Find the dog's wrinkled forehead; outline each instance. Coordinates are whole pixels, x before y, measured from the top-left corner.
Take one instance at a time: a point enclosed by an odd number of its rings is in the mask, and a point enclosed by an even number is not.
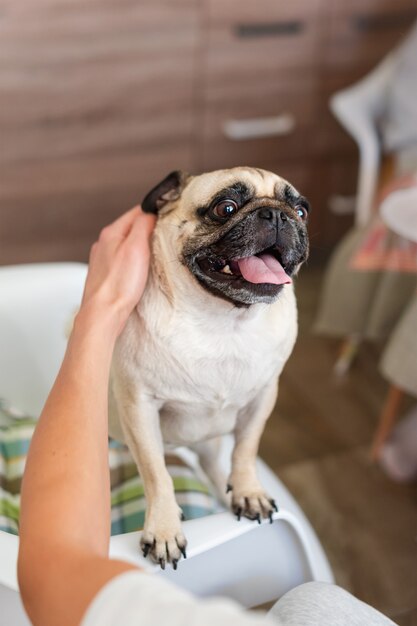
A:
[[[275,174],[261,169],[240,167],[235,169],[219,170],[194,177],[188,183],[181,196],[181,213],[190,220],[201,207],[207,206],[217,199],[230,197],[238,199],[242,204],[258,197],[268,197],[283,201],[295,198],[300,194],[286,180]]]

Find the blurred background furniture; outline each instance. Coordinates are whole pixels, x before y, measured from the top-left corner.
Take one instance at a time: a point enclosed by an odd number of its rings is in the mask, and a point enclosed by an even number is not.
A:
[[[389,436],[399,413],[404,393],[408,393],[417,399],[417,290],[399,320],[388,342],[383,354],[381,362],[381,372],[390,383],[386,400],[380,418],[371,449],[371,459],[376,460],[380,455],[382,447]],[[394,232],[417,244],[417,187],[398,191],[390,195],[382,204],[380,208],[381,217],[389,228]]]
[[[380,179],[380,169],[382,158],[378,122],[385,108],[386,94],[396,65],[395,58],[395,53],[391,52],[372,72],[350,87],[332,95],[330,99],[330,106],[333,113],[341,124],[357,143],[359,150],[359,162],[356,197],[354,201],[355,223],[359,228],[367,225],[371,218],[378,183]],[[343,376],[351,366],[361,342],[361,336],[357,331],[349,335],[342,344],[334,369],[336,375]]]
[[[260,459],[258,465],[260,478],[272,497],[279,503],[280,511],[274,515],[273,525],[266,522],[260,525],[243,519],[239,524],[233,514],[226,512],[184,522],[184,531],[188,537],[187,560],[180,563],[177,572],[168,567],[164,572],[143,558],[139,550],[139,537],[137,532],[113,536],[111,540],[110,554],[138,564],[156,575],[167,577],[177,584],[201,596],[218,594],[233,598],[248,608],[276,599],[298,584],[312,580],[333,582],[332,571],[319,541],[303,512],[283,484]],[[0,346],[0,397],[27,415],[35,416],[39,415],[65,351],[68,324],[81,299],[86,273],[86,265],[70,263],[24,265],[0,268]],[[0,531],[0,626],[22,626],[29,623],[23,613],[17,590],[16,570],[18,543],[18,536]],[[222,468],[228,476],[233,441],[228,437],[223,443],[221,458]],[[182,454],[198,470],[194,455],[183,449]]]
[[[375,215],[378,189],[401,173],[398,156],[384,154],[383,137],[381,129],[384,125],[384,117],[392,116],[388,101],[402,61],[403,47],[402,45],[386,57],[371,73],[354,85],[333,95],[330,101],[332,111],[339,121],[358,144],[360,154],[355,211],[355,224],[357,236],[352,232],[351,241],[342,243],[342,249],[336,249],[328,273],[328,284],[325,288],[316,326],[317,332],[330,332],[334,334],[342,334],[342,325],[351,326],[350,334],[343,343],[335,368],[336,375],[344,375],[348,370],[357,352],[363,335],[377,335],[385,333],[380,328],[367,330],[363,318],[366,312],[358,312],[358,318],[347,323],[338,319],[337,307],[333,312],[329,310],[329,291],[334,291],[334,282],[343,279],[350,296],[362,299],[366,308],[372,308],[371,298],[380,296],[374,283],[380,279],[375,272],[373,277],[349,273],[340,274],[340,265],[347,265],[363,235],[363,231]],[[409,296],[414,284],[413,277],[405,276],[396,277],[398,297],[398,304],[391,317],[395,320]],[[393,321],[389,320],[385,325],[392,325]],[[417,155],[414,165],[417,172]],[[417,44],[413,50],[417,52]]]
[[[352,197],[356,192],[357,150],[354,142],[341,128],[328,110],[329,95],[363,77],[403,37],[417,13],[416,0],[294,0],[289,3],[264,0],[254,3],[237,0],[143,0],[137,3],[121,0],[116,8],[104,0],[41,0],[37,2],[0,0],[0,47],[4,61],[0,68],[1,113],[0,264],[55,260],[87,260],[89,247],[99,229],[122,211],[141,200],[144,194],[170,170],[180,168],[195,172],[243,163],[271,169],[288,178],[311,199],[313,209],[310,229],[313,254],[320,255],[329,250],[352,223]]]
[[[355,228],[350,232],[335,250],[328,266],[316,326],[317,332],[338,335],[347,334],[335,366],[335,373],[342,376],[348,371],[363,339],[388,340],[388,345],[382,361],[383,369],[390,372],[389,379],[397,381],[390,386],[371,448],[371,458],[375,461],[391,430],[400,407],[403,390],[417,393],[417,346],[414,339],[417,335],[417,323],[415,319],[415,297],[417,269],[417,249],[412,242],[417,240],[416,226],[417,220],[417,135],[415,131],[417,108],[414,104],[417,93],[417,25],[405,42],[380,63],[372,72],[358,83],[334,95],[331,100],[332,111],[358,143],[360,154]],[[388,181],[390,185],[384,187],[382,163],[387,150],[391,151],[391,166]],[[397,238],[396,266],[392,261],[392,253],[387,242],[397,234],[403,239]],[[411,248],[409,263],[400,264],[400,255],[408,244]],[[372,238],[381,261],[370,263]],[[379,212],[390,230],[384,234],[379,225]],[[381,196],[381,188],[386,197],[382,204],[377,193]],[[362,251],[362,267],[358,257],[358,251]],[[382,243],[377,244],[377,235]]]

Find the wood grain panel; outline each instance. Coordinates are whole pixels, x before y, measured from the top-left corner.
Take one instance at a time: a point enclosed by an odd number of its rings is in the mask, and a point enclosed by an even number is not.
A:
[[[23,164],[19,163],[3,169],[0,190],[0,264],[54,260],[86,260],[89,247],[102,227],[132,206],[140,202],[148,191],[172,170],[178,168],[191,169],[190,147],[186,144],[174,146],[170,149],[148,151],[146,155],[139,154],[87,157]],[[73,258],[69,253],[73,245]]]
[[[265,37],[239,37],[236,31],[228,25],[222,25],[214,26],[208,29],[205,65],[205,72],[209,81],[214,76],[230,78],[235,77],[245,80],[247,75],[256,72],[264,73],[276,71],[281,68],[301,68],[305,71],[316,65],[320,42],[315,21],[302,17],[303,28],[298,32],[289,35]]]
[[[59,0],[20,1],[0,0],[1,19],[0,24],[0,143],[1,182],[0,187],[0,263],[72,259],[85,259],[90,245],[103,225],[140,200],[147,191],[170,171],[178,168],[191,169],[194,159],[196,55],[195,51],[199,38],[198,0],[164,0],[160,2],[121,0],[116,4],[107,0]]]
[[[49,193],[65,194],[74,192],[78,190],[80,194],[97,190],[104,192],[109,188],[122,186],[130,183],[143,185],[156,183],[159,176],[163,176],[177,165],[178,168],[191,169],[192,162],[188,143],[178,144],[169,148],[149,150],[144,154],[138,153],[105,155],[77,158],[14,164],[2,168],[2,183],[0,187],[0,202],[3,209],[12,202],[29,202],[34,197],[47,198]]]
[[[338,157],[343,157],[344,155],[349,159],[357,155],[358,151],[357,144],[347,132],[340,124],[330,109],[330,98],[336,93],[353,85],[365,76],[368,72],[367,68],[362,65],[357,65],[352,68],[348,67],[341,71],[334,69],[323,69],[319,83],[318,104],[318,110],[317,119],[319,127],[315,136],[315,150],[318,155],[323,156],[327,156],[334,155]]]
[[[206,0],[206,8],[208,19],[210,23],[234,24],[239,23],[260,23],[289,20],[301,18],[311,18],[316,16],[321,6],[321,0],[293,0],[290,2],[278,2],[275,0],[257,0],[257,2],[243,2],[239,0]]]
[[[390,16],[394,18],[400,15],[406,15],[411,11],[417,8],[416,0],[349,0],[349,3],[344,0],[330,0],[322,7],[327,9],[330,4],[332,13],[345,16],[358,15],[366,16],[371,18],[374,16]]]
[[[156,12],[150,3],[141,6],[126,2],[124,12],[105,3],[84,4],[59,6],[44,2],[43,11],[34,11],[34,5],[29,3],[3,16],[0,34],[3,61],[0,65],[0,80],[2,103],[0,115],[1,161],[65,156],[123,149],[131,150],[152,144],[168,143],[189,136],[192,130],[192,108],[194,83],[193,52],[196,41],[195,12],[190,10],[190,3],[176,3],[176,11],[166,2],[167,15],[162,19],[161,11]]]
[[[417,14],[417,0],[366,0],[362,2],[358,0],[347,3],[342,0],[332,0],[329,7],[328,17],[329,19],[328,28],[324,30],[324,53],[323,58],[324,66],[352,68],[357,65],[361,66],[366,72],[370,70],[387,54],[396,46],[409,31]]]
[[[357,155],[349,156],[345,154],[341,156],[333,155],[318,159],[310,164],[310,182],[309,190],[313,211],[317,213],[314,229],[310,230],[311,244],[313,252],[320,258],[327,256],[338,242],[353,224],[353,214],[343,215],[336,215],[329,210],[329,200],[334,195],[355,196],[357,187],[358,163]]]
[[[316,78],[314,72],[304,74],[290,69],[267,71],[263,68],[256,72],[252,68],[244,67],[245,75],[244,81],[240,74],[231,74],[229,81],[225,75],[214,74],[207,77],[202,117],[202,169],[246,163],[256,165],[265,160],[297,156],[304,156],[310,153],[313,145],[313,133],[318,111]],[[267,138],[238,141],[228,138],[225,133],[225,125],[232,120],[260,119],[289,114],[294,122],[294,129],[284,135]]]
[[[209,169],[242,165],[260,166],[264,161],[268,162],[278,159],[291,159],[297,156],[301,157],[312,156],[312,149],[314,145],[314,127],[302,123],[301,117],[295,116],[297,125],[295,129],[284,135],[256,139],[234,140],[224,136],[222,130],[225,121],[232,118],[236,118],[236,107],[224,105],[221,113],[209,112],[206,117],[204,130],[205,138],[202,155],[203,169]],[[239,110],[238,118],[245,119],[253,117],[261,117],[265,115],[276,115],[287,110],[286,108],[270,108],[266,110],[262,107],[247,106],[243,102]]]

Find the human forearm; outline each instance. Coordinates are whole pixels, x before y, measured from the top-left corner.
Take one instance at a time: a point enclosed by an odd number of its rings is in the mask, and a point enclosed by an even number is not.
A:
[[[71,542],[96,550],[98,554],[106,554],[110,524],[109,479],[107,449],[107,389],[112,350],[115,337],[114,325],[110,315],[93,315],[88,311],[81,311],[76,320],[66,355],[55,383],[43,411],[30,448],[23,484],[20,531],[23,550],[26,542],[37,546],[45,553],[49,546],[67,545]]]
[[[31,445],[25,470],[21,501],[20,540],[18,575],[23,601],[31,619],[36,626],[76,626],[90,600],[105,582],[122,571],[132,569],[131,565],[110,560],[107,556],[110,532],[110,496],[107,431],[108,381],[114,343],[130,313],[140,298],[146,282],[149,259],[149,239],[155,220],[135,208],[104,229],[91,251],[90,265],[82,302],[61,368],[38,423]]]

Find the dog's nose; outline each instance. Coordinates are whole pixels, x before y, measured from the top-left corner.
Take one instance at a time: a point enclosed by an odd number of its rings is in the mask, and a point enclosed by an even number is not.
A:
[[[286,214],[282,211],[273,211],[272,209],[266,208],[261,208],[258,212],[258,216],[262,219],[270,220],[271,221],[274,217],[274,213],[278,218],[278,220],[283,222],[287,220],[288,219]]]
[[[265,208],[263,208],[259,210],[258,215],[260,218],[268,220],[272,220],[273,218],[273,213],[271,209]]]

